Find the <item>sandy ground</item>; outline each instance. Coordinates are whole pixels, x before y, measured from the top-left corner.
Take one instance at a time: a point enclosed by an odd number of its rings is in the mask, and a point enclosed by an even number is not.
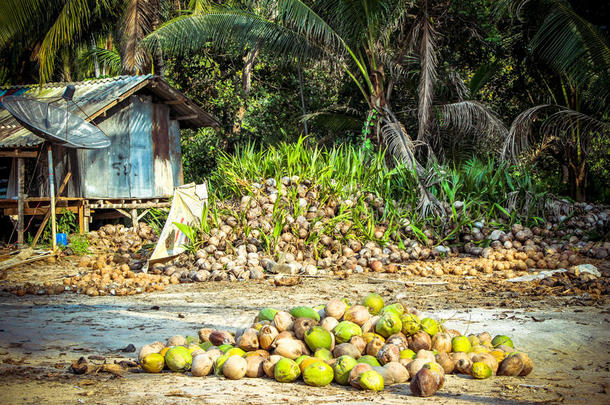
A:
[[[558,403],[610,404],[610,305],[607,299],[594,301],[579,297],[551,297],[527,296],[503,289],[501,284],[486,285],[466,280],[452,279],[450,285],[414,286],[400,283],[401,275],[385,275],[391,282],[372,282],[366,277],[307,279],[301,285],[290,287],[272,287],[266,282],[229,283],[204,283],[172,286],[166,292],[125,297],[89,297],[81,295],[33,296],[18,297],[0,292],[0,404],[132,403],[136,404],[235,403],[425,403],[468,403],[491,404]],[[535,363],[533,374],[524,378],[497,377],[481,381],[460,375],[447,375],[445,386],[432,398],[422,399],[411,396],[408,384],[392,385],[379,394],[333,385],[322,388],[307,387],[303,383],[283,384],[267,379],[246,379],[235,381],[215,377],[197,378],[174,373],[159,374],[129,373],[122,377],[104,373],[75,376],[68,371],[70,363],[82,356],[104,359],[111,364],[114,360],[135,359],[135,353],[124,353],[119,350],[132,343],[136,347],[177,334],[194,335],[201,326],[228,329],[247,326],[262,307],[289,308],[296,305],[316,305],[334,297],[347,297],[356,302],[367,292],[379,292],[388,302],[398,298],[408,301],[425,313],[446,320],[447,327],[470,333],[487,332],[512,336],[517,347],[529,353]],[[55,273],[61,266],[47,266],[46,274]],[[68,275],[75,270],[63,266],[60,271]],[[22,270],[43,272],[39,266]],[[104,360],[90,360],[100,365]]]

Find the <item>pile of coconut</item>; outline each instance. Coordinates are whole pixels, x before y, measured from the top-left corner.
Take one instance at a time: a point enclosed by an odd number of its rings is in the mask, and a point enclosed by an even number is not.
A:
[[[533,370],[533,362],[527,354],[515,349],[510,337],[500,335],[493,337],[487,332],[465,336],[455,330],[449,330],[435,319],[422,316],[418,311],[399,302],[386,305],[379,294],[368,294],[359,305],[351,305],[345,300],[334,299],[318,307],[297,306],[285,312],[268,307],[260,311],[251,326],[233,333],[205,328],[201,329],[197,336],[173,336],[166,343],[157,342],[141,347],[137,360],[145,371],[156,374],[165,370],[188,373],[195,377],[203,377],[212,374],[232,379],[268,377],[286,383],[301,379],[308,385],[320,387],[334,382],[341,385],[349,385],[366,390],[380,391],[389,385],[409,381],[412,394],[419,396],[433,396],[443,385],[446,374],[466,374],[478,379],[486,379],[495,375],[512,376],[526,376]]]
[[[245,185],[246,195],[237,200],[213,202],[217,217],[208,220],[209,228],[201,237],[199,250],[192,254],[186,254],[170,263],[153,265],[152,273],[179,277],[180,282],[261,279],[264,272],[314,275],[328,273],[404,272],[408,275],[475,274],[502,271],[507,279],[529,269],[548,269],[565,268],[588,261],[590,257],[602,259],[608,256],[610,242],[591,242],[583,235],[584,230],[602,233],[609,227],[610,211],[600,206],[564,203],[555,206],[545,226],[531,228],[516,224],[509,226],[500,218],[491,225],[482,220],[460,230],[450,246],[445,246],[430,229],[423,229],[417,238],[407,220],[395,231],[383,218],[386,203],[375,194],[356,191],[350,199],[342,199],[319,185],[296,177],[284,177],[279,184],[275,179]],[[482,259],[471,266],[446,268],[436,265],[432,271],[426,262],[445,257],[471,257]]]

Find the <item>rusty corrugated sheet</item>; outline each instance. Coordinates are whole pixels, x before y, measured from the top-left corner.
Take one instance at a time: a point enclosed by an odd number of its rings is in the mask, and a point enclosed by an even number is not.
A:
[[[168,134],[169,138],[169,150],[170,160],[172,161],[173,175],[173,181],[174,187],[177,187],[183,185],[183,175],[181,154],[180,131],[180,127],[178,122],[173,119],[170,123]]]
[[[137,96],[131,96],[130,123],[129,129],[130,135],[130,175],[131,197],[143,198],[155,195],[154,190],[153,163],[153,146],[151,140],[151,132],[153,131],[156,119],[153,113],[153,104],[148,100],[143,101]]]
[[[2,98],[7,95],[22,94],[65,108],[65,101],[61,97],[68,83],[50,83],[42,86],[34,85],[15,86],[8,88],[0,89],[0,148],[14,148],[35,146],[45,141],[23,128],[1,104]],[[124,76],[74,83],[76,89],[73,100],[77,104],[69,107],[70,112],[78,115],[85,119],[93,115],[141,84],[151,79],[153,75],[145,75],[141,76]]]
[[[173,170],[172,165],[176,163],[170,160],[168,130],[169,132],[169,108],[165,105],[154,104],[153,109],[152,142],[153,148],[154,169],[155,189],[155,193],[159,195],[171,195],[174,187],[173,176]]]

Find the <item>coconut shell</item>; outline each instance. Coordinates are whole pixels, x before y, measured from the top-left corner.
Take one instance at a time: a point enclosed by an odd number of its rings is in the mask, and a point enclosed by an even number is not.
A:
[[[338,299],[331,299],[326,305],[324,309],[327,317],[331,317],[337,320],[341,320],[348,306],[342,301]]]
[[[376,315],[371,317],[361,326],[361,328],[363,333],[375,332],[375,326],[377,322],[381,317],[382,316]]]
[[[216,359],[224,354],[221,350],[217,349],[210,349],[212,350],[208,350],[206,353],[214,363],[216,360]]]
[[[406,367],[409,374],[410,378],[414,378],[415,376],[428,361],[425,359],[415,359],[417,360],[412,360]]]
[[[410,349],[417,353],[420,350],[430,350],[432,342],[429,334],[423,331],[419,331],[408,338],[409,346]]]
[[[289,313],[284,311],[280,311],[275,314],[273,321],[273,324],[277,329],[280,332],[293,330],[294,322],[295,318]]]
[[[421,397],[428,397],[432,396],[436,393],[438,389],[438,385],[435,377],[431,371],[426,368],[421,368],[414,377],[410,384],[410,388],[412,393],[416,396]]]
[[[437,384],[437,389],[441,389],[444,384],[445,379],[445,375],[444,370],[439,364],[433,361],[434,362],[429,362],[424,365],[424,368],[429,368],[436,380]]]
[[[253,351],[259,349],[259,343],[257,331],[254,329],[250,328],[245,330],[243,334],[237,339],[236,343],[238,347],[245,351]]]
[[[348,380],[349,384],[357,388],[360,388],[358,378],[360,374],[366,371],[372,370],[373,368],[368,364],[362,363],[360,363],[355,365],[350,372]]]
[[[220,331],[214,330],[209,336],[209,341],[215,346],[219,346],[225,344],[235,345],[235,340],[233,336],[228,332],[224,331]]]
[[[496,375],[503,376],[519,376],[524,369],[524,365],[520,357],[516,355],[511,355],[504,359],[500,364]]]
[[[448,374],[454,373],[453,372],[455,368],[455,363],[451,358],[449,354],[444,352],[437,354],[435,357],[436,362],[443,368],[445,373]]]
[[[242,357],[238,355],[233,355],[228,358],[224,363],[222,367],[222,372],[225,377],[229,379],[236,380],[243,378],[246,374],[247,368],[247,361]]]
[[[399,333],[391,335],[387,338],[385,343],[388,344],[394,344],[398,346],[401,351],[407,349],[408,347],[408,341],[406,337],[403,333],[399,332]]]
[[[266,376],[270,378],[274,378],[274,372],[275,364],[283,357],[279,355],[271,355],[270,357],[263,362],[263,369]]]
[[[385,344],[384,340],[380,337],[379,336],[375,336],[367,345],[365,349],[365,352],[367,355],[376,356],[380,350]]]
[[[283,339],[279,341],[275,349],[274,354],[277,354],[281,356],[289,358],[294,360],[298,357],[303,354],[303,346],[301,341],[293,339]]]
[[[520,352],[515,355],[519,357],[523,364],[523,368],[519,375],[520,376],[526,376],[530,374],[534,367],[533,361],[531,359],[526,353]]]
[[[349,342],[353,345],[359,350],[360,354],[364,353],[365,347],[366,349],[367,344],[365,340],[362,336],[354,335],[356,336],[352,336]]]
[[[191,366],[191,372],[194,377],[201,377],[209,375],[212,369],[214,363],[208,354],[209,353],[205,353],[194,356]]]
[[[379,351],[376,356],[377,360],[383,365],[391,362],[395,362],[399,361],[400,357],[400,349],[397,345],[393,344],[385,344]]]
[[[478,338],[481,343],[482,344],[486,342],[491,342],[492,340],[492,336],[487,332],[483,332],[477,335]]]
[[[343,343],[336,346],[333,351],[333,356],[336,358],[341,357],[339,356],[347,355],[356,359],[357,359],[362,356],[360,352],[356,346],[350,343]]]
[[[274,341],[271,347],[274,348],[283,340],[286,339],[295,340],[296,338],[294,332],[290,331],[285,331],[279,333],[274,340]]]
[[[259,345],[262,349],[267,350],[271,347],[276,337],[278,336],[279,332],[274,326],[270,325],[264,325],[260,330],[258,334]]]
[[[322,327],[330,332],[337,326],[339,322],[336,318],[330,316],[325,318],[321,321],[320,326]]]
[[[138,355],[138,361],[141,363],[146,356],[150,354],[157,353],[161,352],[161,351],[165,346],[165,344],[161,342],[158,341],[144,346],[140,349],[140,351]]]
[[[315,326],[318,324],[316,320],[310,318],[306,318],[300,317],[302,318],[297,318],[294,322],[293,330],[295,335],[297,339],[303,340],[306,332],[313,326]]]
[[[368,310],[368,308],[362,305],[354,305],[347,309],[343,317],[344,319],[352,322],[358,324],[356,325],[362,326],[369,320],[371,316]]]
[[[452,336],[447,333],[439,333],[434,335],[432,339],[432,349],[438,352],[449,353],[452,351]]]
[[[393,383],[402,383],[408,381],[409,377],[409,373],[403,365],[398,362],[394,361],[387,363],[383,366],[392,377]]]
[[[486,353],[476,353],[471,359],[472,363],[481,362],[487,364],[491,369],[494,376],[497,373],[499,365],[498,361],[496,359],[493,355]]]
[[[166,346],[185,346],[187,345],[187,341],[185,337],[181,335],[176,335],[171,337],[170,337],[167,342]]]
[[[433,351],[429,350],[423,350],[423,349],[418,351],[415,357],[415,359],[424,359],[430,362],[435,361],[435,356]]]
[[[460,358],[456,361],[455,366],[455,371],[456,369],[459,373],[469,375],[471,370],[472,362],[468,357],[464,357],[466,358]]]
[[[262,377],[265,373],[263,365],[266,360],[263,356],[250,356],[246,358],[247,367],[246,368],[246,376],[252,378],[257,378]]]
[[[408,358],[401,358],[399,361],[401,365],[403,365],[406,369],[410,363],[415,360]]]

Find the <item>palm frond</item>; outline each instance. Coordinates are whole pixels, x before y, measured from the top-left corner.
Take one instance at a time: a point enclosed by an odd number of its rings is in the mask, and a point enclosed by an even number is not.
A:
[[[59,15],[50,29],[49,29],[42,42],[38,56],[40,65],[39,70],[39,75],[42,82],[47,81],[50,79],[54,69],[54,62],[57,54],[60,48],[74,43],[77,37],[81,34],[91,18],[92,10],[87,0],[67,0],[61,10]]]
[[[436,34],[429,19],[425,15],[421,22],[420,64],[421,66],[420,79],[418,92],[418,124],[419,122],[417,139],[425,142],[429,142],[428,129],[431,118],[431,109],[433,101],[434,89],[434,83],[436,80],[437,57],[436,52]]]
[[[458,132],[460,136],[473,135],[481,139],[487,139],[504,140],[508,133],[508,131],[501,119],[495,113],[482,103],[467,100],[455,103],[440,105],[438,107],[442,117],[441,127],[449,129]]]
[[[349,130],[353,130],[357,131],[361,129],[364,118],[360,112],[360,111],[347,107],[338,107],[338,108],[323,110],[301,116],[300,121],[310,123],[314,126],[335,132],[339,132]]]
[[[583,86],[589,84],[597,75],[602,74],[607,77],[610,71],[610,47],[601,33],[591,24],[575,13],[571,7],[563,1],[557,0],[552,0],[554,6],[532,40],[532,48],[536,51],[558,71],[563,72]],[[601,98],[605,100],[610,94],[610,87],[603,86],[598,89]]]
[[[287,28],[276,22],[255,14],[247,10],[235,9],[220,9],[216,8],[202,15],[193,15],[177,17],[165,24],[145,38],[142,43],[147,47],[161,46],[167,52],[177,54],[196,51],[211,43],[218,47],[236,45],[242,48],[259,46],[271,55],[304,59],[308,57],[321,55],[325,50],[309,43],[304,35]]]
[[[123,15],[122,28],[121,45],[122,61],[123,71],[127,73],[135,73],[141,70],[146,61],[146,55],[141,48],[138,47],[139,43],[146,35],[152,31],[155,13],[158,12],[159,4],[158,0],[128,0],[126,9]]]
[[[110,50],[105,48],[97,47],[89,47],[82,52],[79,57],[81,65],[92,65],[95,60],[107,67],[110,75],[117,75],[121,73],[123,65],[121,59],[121,55],[114,49]]]
[[[583,137],[606,136],[610,133],[610,124],[603,122],[583,113],[566,108],[562,106],[550,104],[546,104],[533,107],[523,112],[516,117],[512,124],[503,147],[502,159],[515,161],[523,153],[538,145],[545,146],[572,134],[572,131],[578,131]],[[543,120],[538,131],[540,136],[536,137],[534,133],[534,122]]]

